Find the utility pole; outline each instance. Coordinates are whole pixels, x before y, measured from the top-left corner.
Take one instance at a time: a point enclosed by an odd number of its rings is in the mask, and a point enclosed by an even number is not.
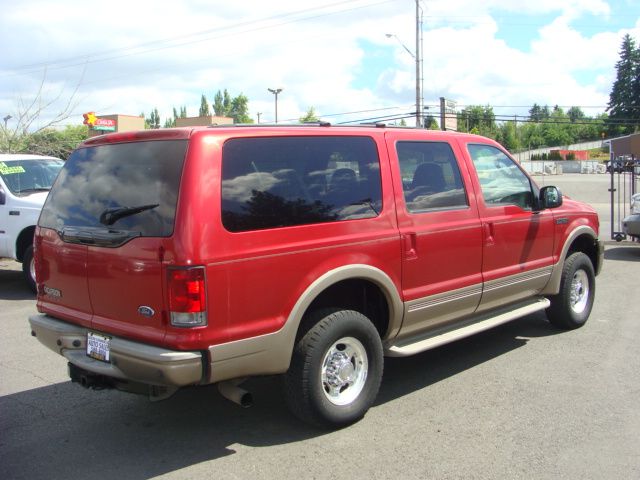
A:
[[[390,33],[385,34],[387,38],[394,37],[397,41],[411,56],[415,61],[415,67],[416,73],[415,77],[416,85],[415,89],[416,105],[416,128],[424,128],[424,117],[422,92],[423,74],[422,45],[423,41],[422,34],[422,12],[419,4],[420,0],[416,0],[416,43],[415,54],[399,39],[397,35]]]
[[[278,94],[280,94],[281,93],[283,89],[281,88],[274,89],[268,88],[268,91],[275,95],[275,122],[277,125],[278,121]]]
[[[416,0],[416,46],[415,50],[416,72],[416,128],[424,128],[422,105],[422,59],[421,55],[422,51],[422,37],[421,18],[421,14],[419,2],[421,0]]]

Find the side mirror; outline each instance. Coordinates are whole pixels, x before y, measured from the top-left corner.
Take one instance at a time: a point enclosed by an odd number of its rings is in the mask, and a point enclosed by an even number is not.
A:
[[[540,204],[542,209],[547,209],[556,208],[561,206],[563,202],[562,198],[562,194],[558,188],[554,186],[546,186],[541,188],[540,193]]]
[[[4,190],[1,186],[0,189],[0,205],[4,205],[6,202],[6,195]]]

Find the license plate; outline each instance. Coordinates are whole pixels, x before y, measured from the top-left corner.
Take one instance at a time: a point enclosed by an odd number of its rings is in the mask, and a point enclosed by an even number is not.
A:
[[[87,332],[87,355],[90,357],[100,361],[109,362],[110,358],[110,337],[91,332]]]

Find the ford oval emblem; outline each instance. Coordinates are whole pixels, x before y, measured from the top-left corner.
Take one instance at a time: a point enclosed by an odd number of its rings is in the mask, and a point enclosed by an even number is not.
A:
[[[138,307],[138,313],[143,316],[146,317],[151,317],[155,315],[155,311],[150,307],[146,306],[142,306]]]

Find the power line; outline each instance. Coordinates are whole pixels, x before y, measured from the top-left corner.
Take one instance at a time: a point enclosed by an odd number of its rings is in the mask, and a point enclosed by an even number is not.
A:
[[[341,5],[356,3],[361,3],[366,0],[345,0],[343,1],[312,8],[281,14],[259,19],[216,28],[190,34],[140,44],[130,47],[106,50],[96,53],[77,56],[56,60],[31,64],[13,68],[11,73],[5,74],[0,76],[14,76],[24,72],[32,72],[44,67],[55,70],[68,68],[106,61],[189,45],[231,36],[241,35],[258,31],[280,27],[284,25],[306,21],[333,15],[337,15],[356,10],[393,2],[398,0],[386,0],[370,1],[366,4],[323,13],[286,20],[287,18],[301,15],[310,12],[319,11]],[[283,20],[272,25],[267,22]],[[241,29],[252,25],[257,27]],[[170,43],[185,39],[179,43]]]

